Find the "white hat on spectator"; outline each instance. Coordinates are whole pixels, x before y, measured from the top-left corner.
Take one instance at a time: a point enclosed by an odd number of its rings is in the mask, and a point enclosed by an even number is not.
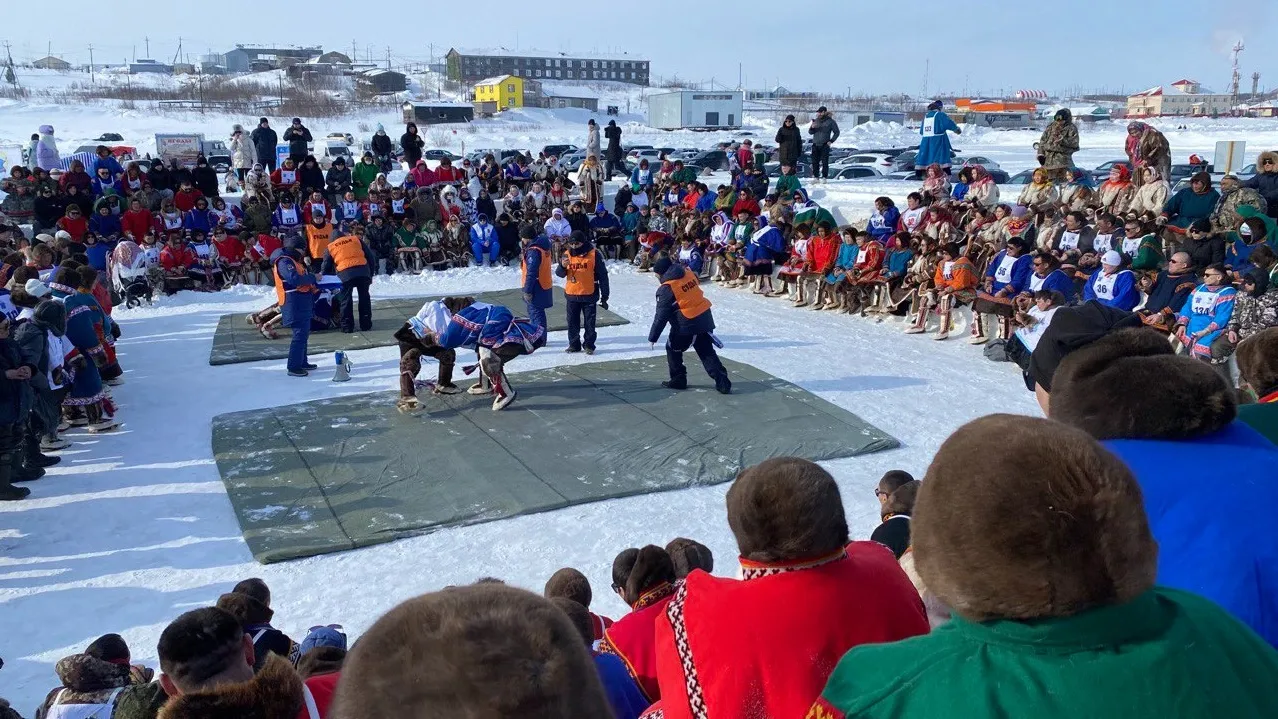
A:
[[[59,230],[55,236],[55,240],[66,240],[70,241],[72,238],[71,234],[67,231],[63,230]]]
[[[47,285],[41,281],[33,278],[28,280],[24,286],[25,291],[30,295],[37,298],[42,298],[48,296],[51,291]]]
[[[1110,266],[1120,266],[1122,263],[1122,257],[1116,250],[1109,250],[1102,256],[1102,264]]]

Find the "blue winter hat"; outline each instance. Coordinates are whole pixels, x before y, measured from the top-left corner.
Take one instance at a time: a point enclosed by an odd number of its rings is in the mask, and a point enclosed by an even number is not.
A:
[[[304,655],[311,650],[320,647],[332,647],[345,651],[347,647],[347,637],[338,625],[313,627],[300,645],[299,653]]]
[[[605,206],[603,202],[599,202],[596,206],[595,211],[597,214],[606,212]]]

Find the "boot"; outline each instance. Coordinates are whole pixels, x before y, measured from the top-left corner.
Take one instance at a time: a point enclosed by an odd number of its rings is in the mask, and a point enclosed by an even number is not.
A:
[[[687,388],[687,384],[686,379],[678,380],[672,380],[662,381],[661,386],[668,389],[677,390],[683,390]]]
[[[406,414],[410,414],[420,409],[420,401],[414,396],[402,397],[396,403],[397,410]]]
[[[491,378],[495,395],[492,407],[492,411],[499,411],[506,408],[516,399],[517,393],[505,375],[503,370]]]
[[[42,467],[23,467],[21,447],[11,452],[0,456],[6,459],[3,463],[9,472],[8,483],[18,483],[35,481],[43,477],[46,473]],[[1,486],[6,482],[0,482]]]
[[[950,330],[951,320],[951,306],[948,302],[948,299],[943,301],[942,309],[940,311],[940,325],[937,333],[934,337],[935,340],[943,340],[948,339]]]
[[[731,394],[731,389],[732,385],[726,372],[723,372],[722,374],[715,378],[715,387],[717,392],[724,395]]]
[[[41,452],[57,451],[68,448],[72,443],[68,440],[59,436],[56,434],[46,436],[41,440],[39,445]]]
[[[13,501],[23,499],[30,495],[30,488],[12,486],[11,482],[13,475],[13,466],[17,456],[13,453],[0,454],[0,501]]]
[[[1012,335],[1012,320],[1009,318],[999,317],[998,322],[998,339],[1006,341],[1010,340]]]
[[[488,383],[488,379],[481,369],[478,381],[466,390],[468,394],[477,396],[490,394],[492,390]]]
[[[43,468],[53,466],[59,463],[62,458],[47,456],[41,453],[40,440],[37,433],[28,431],[24,437],[24,465],[28,467],[39,468]]]
[[[988,342],[988,338],[985,329],[984,315],[973,312],[972,328],[969,343],[975,345],[979,345]]]

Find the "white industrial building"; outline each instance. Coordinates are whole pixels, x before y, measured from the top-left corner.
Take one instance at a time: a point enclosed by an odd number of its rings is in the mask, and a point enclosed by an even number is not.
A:
[[[651,127],[670,130],[677,129],[722,129],[739,128],[743,121],[743,91],[712,91],[687,90],[648,95],[648,123]]]

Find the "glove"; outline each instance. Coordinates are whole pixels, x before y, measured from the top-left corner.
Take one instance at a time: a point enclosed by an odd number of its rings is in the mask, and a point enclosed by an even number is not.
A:
[[[65,384],[66,375],[62,367],[57,367],[52,370],[51,375],[54,384],[59,385]]]
[[[609,310],[608,301],[605,299],[600,301],[600,307],[605,310]]]

